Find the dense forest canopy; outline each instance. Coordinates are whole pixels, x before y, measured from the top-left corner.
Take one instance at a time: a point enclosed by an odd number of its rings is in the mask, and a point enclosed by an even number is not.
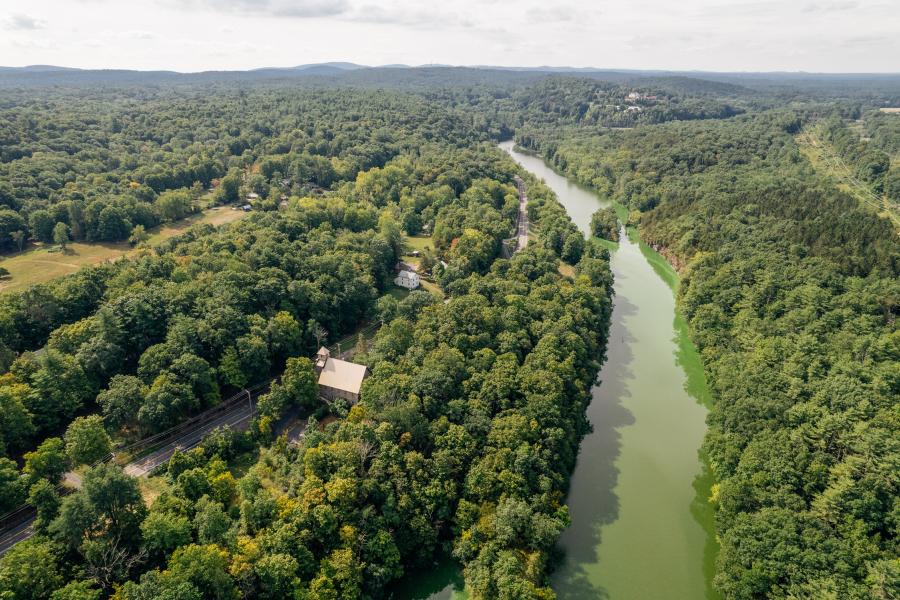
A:
[[[616,74],[557,74],[433,68],[359,71],[343,76],[230,75],[0,74],[0,249],[9,253],[32,241],[43,245],[120,240],[211,205],[253,202],[249,217],[222,227],[199,226],[133,256],[0,297],[0,513],[27,503],[36,510],[35,535],[0,558],[0,593],[5,598],[379,598],[398,579],[448,553],[461,563],[473,598],[549,598],[556,539],[569,522],[564,498],[586,426],[585,410],[606,346],[613,283],[604,246],[583,238],[548,188],[516,167],[492,142],[510,137],[629,210],[628,222],[682,273],[678,298],[715,394],[704,451],[718,482],[710,492],[721,542],[715,585],[728,598],[891,598],[898,586],[900,391],[900,245],[894,225],[848,194],[803,154],[797,136],[813,127],[873,193],[896,197],[900,116],[877,110],[898,100],[896,81],[877,77],[854,87],[843,81]],[[219,430],[194,449],[176,454],[156,477],[164,491],[148,502],[143,484],[102,460],[116,445],[166,430],[248,386],[271,382],[247,431]],[[371,369],[359,405],[322,407],[317,399],[311,353],[368,324],[380,327],[373,340],[360,336],[354,357]],[[436,292],[414,291],[400,299],[387,292],[412,235],[430,243],[420,254]],[[512,258],[503,258],[503,241],[514,234],[518,205],[516,174],[527,180],[532,241]],[[310,416],[308,432],[298,444],[274,435],[288,414]],[[592,232],[615,241],[619,232],[615,210],[596,214]],[[61,498],[57,483],[76,466],[84,476],[80,489]]]
[[[601,132],[572,127],[546,128],[539,123],[518,133],[518,142],[543,154],[562,170],[633,211],[629,221],[682,272],[679,300],[703,359],[715,398],[704,449],[718,482],[712,492],[721,544],[716,585],[727,598],[789,597],[888,598],[897,585],[900,436],[900,331],[896,328],[900,295],[900,242],[896,228],[815,171],[800,152],[794,136],[815,116],[816,110],[771,110],[727,119],[669,123],[626,131]],[[870,113],[871,146],[851,136],[837,106],[823,123],[842,153],[857,164],[898,142],[892,115]],[[887,158],[878,177],[896,172],[900,164]]]
[[[327,188],[335,181],[353,179],[359,171],[382,165],[397,153],[435,139],[451,139],[456,145],[479,139],[477,132],[463,130],[458,118],[424,101],[387,92],[332,94],[323,91],[295,94],[277,89],[253,92],[226,90],[214,86],[197,90],[130,93],[116,90],[51,94],[37,99],[21,91],[0,108],[0,190],[0,246],[13,249],[12,232],[19,231],[36,240],[51,243],[53,224],[63,222],[71,229],[74,240],[111,241],[126,239],[136,224],[149,228],[192,212],[201,193],[213,183],[220,187],[215,200],[223,202],[238,200],[238,186],[231,183],[241,173],[254,166],[260,176],[245,181],[247,190],[266,198],[277,189],[276,198],[288,188],[300,194],[309,184]]]
[[[530,209],[544,239],[510,261],[499,259],[503,240],[511,235],[518,207],[513,165],[460,116],[428,100],[384,92],[263,90],[222,96],[133,98],[121,91],[97,98],[63,95],[48,107],[29,101],[15,108],[44,123],[47,135],[22,125],[4,163],[18,210],[37,212],[102,202],[121,207],[153,205],[174,190],[203,186],[221,175],[220,191],[233,176],[239,190],[259,193],[258,212],[226,228],[198,227],[136,256],[3,297],[7,373],[1,377],[3,451],[14,460],[2,459],[4,510],[28,500],[37,510],[36,537],[13,548],[0,564],[0,586],[13,597],[49,596],[72,573],[77,580],[57,593],[117,594],[120,598],[280,596],[288,591],[310,598],[378,596],[405,571],[453,548],[480,596],[547,596],[546,579],[556,535],[568,524],[563,496],[585,426],[584,409],[605,343],[611,287],[605,253],[586,246],[548,190],[537,193]],[[224,431],[168,463],[169,490],[146,509],[134,481],[109,464],[90,469],[80,490],[61,500],[54,488],[69,467],[92,463],[109,451],[112,438],[138,439],[171,427],[236,390],[277,376],[246,433]],[[272,426],[292,407],[308,413],[318,408],[308,357],[324,339],[334,340],[372,318],[385,324],[363,357],[374,373],[364,386],[364,401],[339,422],[311,433],[299,447],[276,444],[238,481],[227,469],[228,460],[271,442]],[[418,291],[399,303],[385,293],[407,236],[431,231],[435,250],[445,260],[433,270],[449,302]],[[96,117],[82,130],[50,124],[66,100]],[[71,181],[57,187],[50,155],[69,163]],[[20,568],[39,555],[49,558],[38,583]],[[576,281],[559,274],[560,255],[585,271]],[[210,168],[184,171],[208,157]],[[271,193],[287,200],[265,203]]]

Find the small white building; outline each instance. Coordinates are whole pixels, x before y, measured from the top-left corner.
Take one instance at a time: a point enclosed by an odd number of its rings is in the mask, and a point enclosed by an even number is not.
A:
[[[418,274],[412,271],[404,270],[400,270],[394,280],[394,282],[397,286],[412,290],[417,289],[420,285],[420,278]]]
[[[358,402],[363,381],[368,373],[366,366],[330,357],[330,351],[323,346],[316,354],[315,369],[318,376],[319,393],[324,397],[330,400],[337,398],[342,398],[353,404]]]

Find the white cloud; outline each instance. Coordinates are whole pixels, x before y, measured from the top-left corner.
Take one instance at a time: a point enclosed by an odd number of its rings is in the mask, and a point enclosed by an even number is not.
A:
[[[896,57],[900,55],[900,30],[896,18],[896,0],[651,0],[561,0],[553,4],[538,0],[146,0],[137,3],[116,0],[28,0],[27,15],[0,12],[0,62],[10,65],[42,63],[95,68],[101,67],[181,70],[240,69],[330,61],[350,61],[366,64],[489,64],[513,66],[562,65],[578,67],[721,70],[897,71]]]
[[[205,5],[213,9],[247,14],[280,17],[291,17],[304,18],[325,17],[343,14],[349,7],[347,0],[198,0],[193,0],[195,4]]]
[[[586,10],[582,7],[557,4],[558,5],[545,5],[541,5],[532,7],[525,12],[527,18],[540,23],[562,23],[586,25],[602,12],[598,10]]]
[[[5,25],[7,29],[24,31],[41,29],[44,27],[44,23],[40,20],[24,14],[11,14],[5,21]]]
[[[803,7],[803,12],[810,13],[826,13],[841,12],[853,10],[859,8],[859,2],[851,0],[834,0],[830,1],[809,3]]]

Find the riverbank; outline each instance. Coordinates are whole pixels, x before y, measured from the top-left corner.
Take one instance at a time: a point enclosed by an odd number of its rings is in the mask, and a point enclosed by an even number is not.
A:
[[[607,355],[586,414],[593,429],[582,441],[567,500],[572,524],[560,537],[561,560],[551,581],[559,599],[606,598],[616,600],[719,599],[712,586],[717,545],[713,528],[713,511],[708,499],[713,481],[698,451],[706,431],[705,420],[710,399],[700,358],[689,338],[687,326],[674,305],[679,276],[665,258],[640,240],[635,229],[623,230],[618,244],[592,238],[610,251],[615,284],[614,306]],[[588,236],[591,215],[605,203],[594,191],[557,173],[539,157],[514,151],[511,141],[500,145],[521,165],[552,188],[578,228]],[[448,558],[428,570],[412,573],[395,587],[392,598],[403,600],[462,600],[467,598],[458,565]]]

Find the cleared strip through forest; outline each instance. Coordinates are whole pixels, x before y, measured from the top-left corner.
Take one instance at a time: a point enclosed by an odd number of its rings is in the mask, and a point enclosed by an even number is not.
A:
[[[884,195],[878,196],[868,184],[857,178],[849,167],[827,142],[821,140],[812,128],[808,128],[796,137],[798,145],[813,167],[824,175],[832,177],[843,185],[843,189],[880,215],[890,219],[900,234],[900,206],[893,202]]]

